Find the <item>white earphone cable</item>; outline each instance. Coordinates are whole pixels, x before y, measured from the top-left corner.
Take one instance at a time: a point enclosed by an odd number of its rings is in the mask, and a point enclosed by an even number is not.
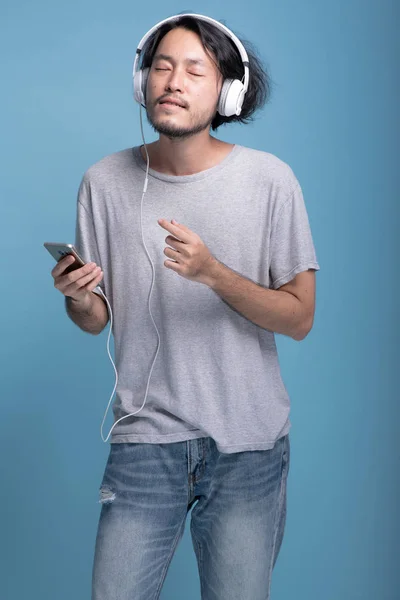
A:
[[[111,356],[109,349],[109,342],[112,329],[112,312],[110,304],[103,291],[100,287],[98,288],[106,301],[109,309],[110,319],[110,328],[107,343],[107,351],[114,368],[116,376],[116,382],[105,413],[100,430],[103,441],[106,442],[116,424],[123,419],[136,414],[142,409],[146,401],[150,379],[154,364],[158,354],[160,343],[160,335],[152,315],[150,305],[150,299],[154,281],[154,276],[149,296],[149,309],[152,320],[157,332],[159,342],[150,372],[148,381],[147,383],[145,397],[142,405],[138,411],[124,416],[117,420],[113,425],[106,439],[103,436],[103,427],[106,416],[118,382],[118,374]],[[140,121],[142,137],[147,158],[147,166],[144,186],[143,189],[141,201],[141,223],[142,239],[153,270],[153,276],[154,274],[154,265],[149,254],[144,240],[143,233],[142,208],[144,195],[147,189],[149,165],[149,157],[143,131],[142,114],[142,106],[140,103]]]

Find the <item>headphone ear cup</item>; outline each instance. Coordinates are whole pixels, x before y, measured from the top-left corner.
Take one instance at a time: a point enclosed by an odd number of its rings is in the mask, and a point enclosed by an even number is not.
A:
[[[220,95],[218,107],[218,111],[221,116],[227,116],[240,115],[244,98],[244,85],[239,79],[226,79],[223,84]]]
[[[135,73],[133,82],[134,86],[134,98],[136,101],[144,106],[146,105],[146,88],[149,71],[149,68],[139,70]]]
[[[135,101],[141,104],[144,102],[144,98],[142,96],[141,88],[142,74],[142,70],[139,70],[134,73],[133,79],[134,97]]]
[[[219,98],[218,106],[217,110],[220,115],[223,116],[227,116],[225,113],[225,103],[228,91],[231,84],[233,80],[231,79],[225,79],[222,86]]]
[[[141,87],[144,101],[144,104],[146,104],[146,90],[147,84],[150,68],[144,68],[143,71]]]

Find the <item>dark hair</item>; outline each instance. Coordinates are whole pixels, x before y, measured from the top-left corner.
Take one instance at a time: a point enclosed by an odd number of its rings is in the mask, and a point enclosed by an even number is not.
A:
[[[142,69],[150,67],[157,48],[162,38],[171,30],[178,27],[182,27],[196,33],[200,38],[204,48],[215,64],[214,58],[210,55],[210,51],[215,55],[217,66],[224,79],[229,78],[242,80],[244,72],[241,56],[235,44],[227,34],[210,23],[192,16],[184,16],[168,22],[159,27],[147,40],[142,53]],[[254,120],[253,115],[257,110],[262,108],[270,99],[272,81],[270,75],[264,67],[253,45],[239,38],[245,48],[249,58],[249,85],[244,100],[240,116],[234,115],[228,117],[222,116],[217,112],[211,124],[212,130],[216,130],[222,124],[233,122],[247,123]]]

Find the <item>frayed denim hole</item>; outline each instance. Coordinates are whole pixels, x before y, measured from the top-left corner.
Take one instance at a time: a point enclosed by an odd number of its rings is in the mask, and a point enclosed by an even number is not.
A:
[[[104,485],[100,488],[99,492],[100,496],[99,503],[105,504],[106,503],[110,503],[114,501],[116,496],[115,492],[112,491],[110,487]]]

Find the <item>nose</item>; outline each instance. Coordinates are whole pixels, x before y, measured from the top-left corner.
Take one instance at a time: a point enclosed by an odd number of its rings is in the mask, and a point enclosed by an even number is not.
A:
[[[168,78],[167,77],[166,85],[165,87],[168,92],[178,91],[182,92],[184,87],[183,78],[182,72],[181,74],[178,69],[172,69],[170,74]]]

